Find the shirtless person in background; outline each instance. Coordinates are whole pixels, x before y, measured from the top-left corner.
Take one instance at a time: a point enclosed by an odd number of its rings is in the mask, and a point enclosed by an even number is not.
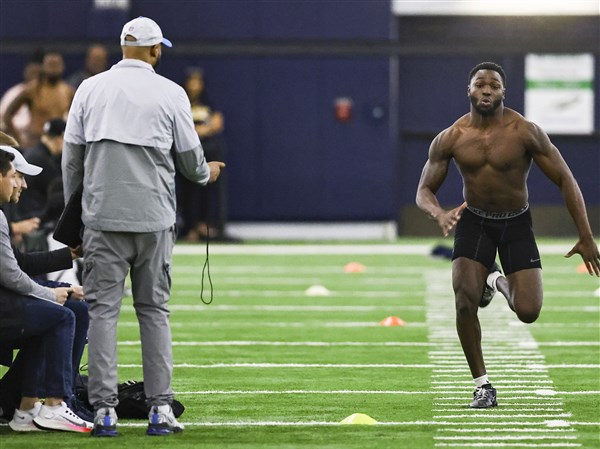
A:
[[[452,267],[452,279],[455,298],[457,332],[476,387],[471,408],[489,408],[497,405],[496,393],[487,376],[481,346],[481,330],[477,314],[479,307],[485,307],[498,289],[506,297],[509,306],[521,321],[532,324],[538,317],[542,306],[543,295],[540,257],[534,237],[528,202],[527,177],[533,161],[560,190],[580,238],[566,256],[580,254],[590,274],[600,276],[600,255],[589,224],[583,197],[576,181],[560,153],[542,129],[513,110],[503,107],[506,80],[502,66],[485,61],[470,71],[467,94],[471,102],[470,111],[437,136],[430,146],[428,159],[423,169],[416,196],[416,204],[440,225],[445,236],[456,226]],[[453,158],[463,179],[464,204],[451,210],[442,209],[435,195],[445,178]],[[504,277],[495,262],[497,250],[505,275]]]
[[[17,135],[12,123],[12,118],[23,104],[29,107],[31,114],[31,123],[28,131],[27,142],[32,145],[36,145],[41,136],[44,123],[54,118],[61,118],[66,119],[74,94],[74,89],[62,79],[64,71],[64,63],[62,55],[57,52],[49,52],[44,55],[40,77],[28,83],[25,88],[7,107],[5,121],[7,133],[11,135]]]

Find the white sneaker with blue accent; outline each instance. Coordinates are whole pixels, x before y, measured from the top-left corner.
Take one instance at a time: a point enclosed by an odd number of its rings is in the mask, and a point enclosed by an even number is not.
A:
[[[150,410],[149,417],[149,421],[146,433],[147,435],[156,436],[168,435],[174,433],[178,433],[184,431],[184,426],[178,422],[174,415],[171,407],[168,403],[164,405],[153,405]]]

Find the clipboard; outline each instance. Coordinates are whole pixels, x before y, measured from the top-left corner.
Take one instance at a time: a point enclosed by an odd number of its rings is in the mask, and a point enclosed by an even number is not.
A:
[[[71,195],[58,221],[53,234],[53,238],[71,248],[74,248],[82,244],[82,237],[83,223],[81,218],[82,214],[82,203],[83,183],[82,181]]]

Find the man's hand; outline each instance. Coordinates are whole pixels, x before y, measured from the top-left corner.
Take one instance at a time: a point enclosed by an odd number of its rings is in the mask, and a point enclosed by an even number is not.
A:
[[[580,239],[572,249],[564,256],[568,258],[575,254],[575,253],[580,254],[590,275],[595,275],[600,277],[600,254],[596,243],[592,236],[584,239]]]
[[[74,260],[83,256],[83,249],[82,245],[78,245],[77,247],[73,248],[69,247],[71,254],[72,259]]]
[[[447,237],[452,229],[456,226],[462,215],[463,210],[467,207],[467,203],[465,201],[462,205],[449,211],[445,211],[439,214],[436,218],[438,224],[442,229],[444,237]]]
[[[210,169],[210,175],[208,183],[212,183],[216,181],[218,178],[220,174],[222,169],[226,166],[225,163],[217,161],[211,161],[213,162],[208,162],[208,165]]]
[[[55,293],[56,302],[59,304],[63,305],[66,301],[68,297],[68,295],[72,292],[72,288],[70,286],[69,288],[63,287],[59,287],[54,289]]]
[[[78,285],[72,285],[70,288],[71,291],[70,296],[73,299],[80,300],[80,301],[84,300],[84,294],[83,287]]]

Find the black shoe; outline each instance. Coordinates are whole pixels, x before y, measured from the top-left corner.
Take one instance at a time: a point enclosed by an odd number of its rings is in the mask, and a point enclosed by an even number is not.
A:
[[[89,409],[86,405],[75,396],[73,396],[67,401],[65,401],[70,409],[78,416],[82,419],[89,422],[94,422],[95,415],[93,411]]]
[[[475,408],[480,409],[485,408],[489,408],[497,406],[496,395],[496,390],[490,384],[486,384],[481,387],[476,388],[473,394],[474,398],[470,405],[471,408]]]
[[[488,285],[486,280],[484,290],[480,302],[479,307],[482,308],[486,307],[489,305],[497,291],[497,288],[493,288]],[[496,272],[502,272],[499,266],[495,261],[489,274]]]

